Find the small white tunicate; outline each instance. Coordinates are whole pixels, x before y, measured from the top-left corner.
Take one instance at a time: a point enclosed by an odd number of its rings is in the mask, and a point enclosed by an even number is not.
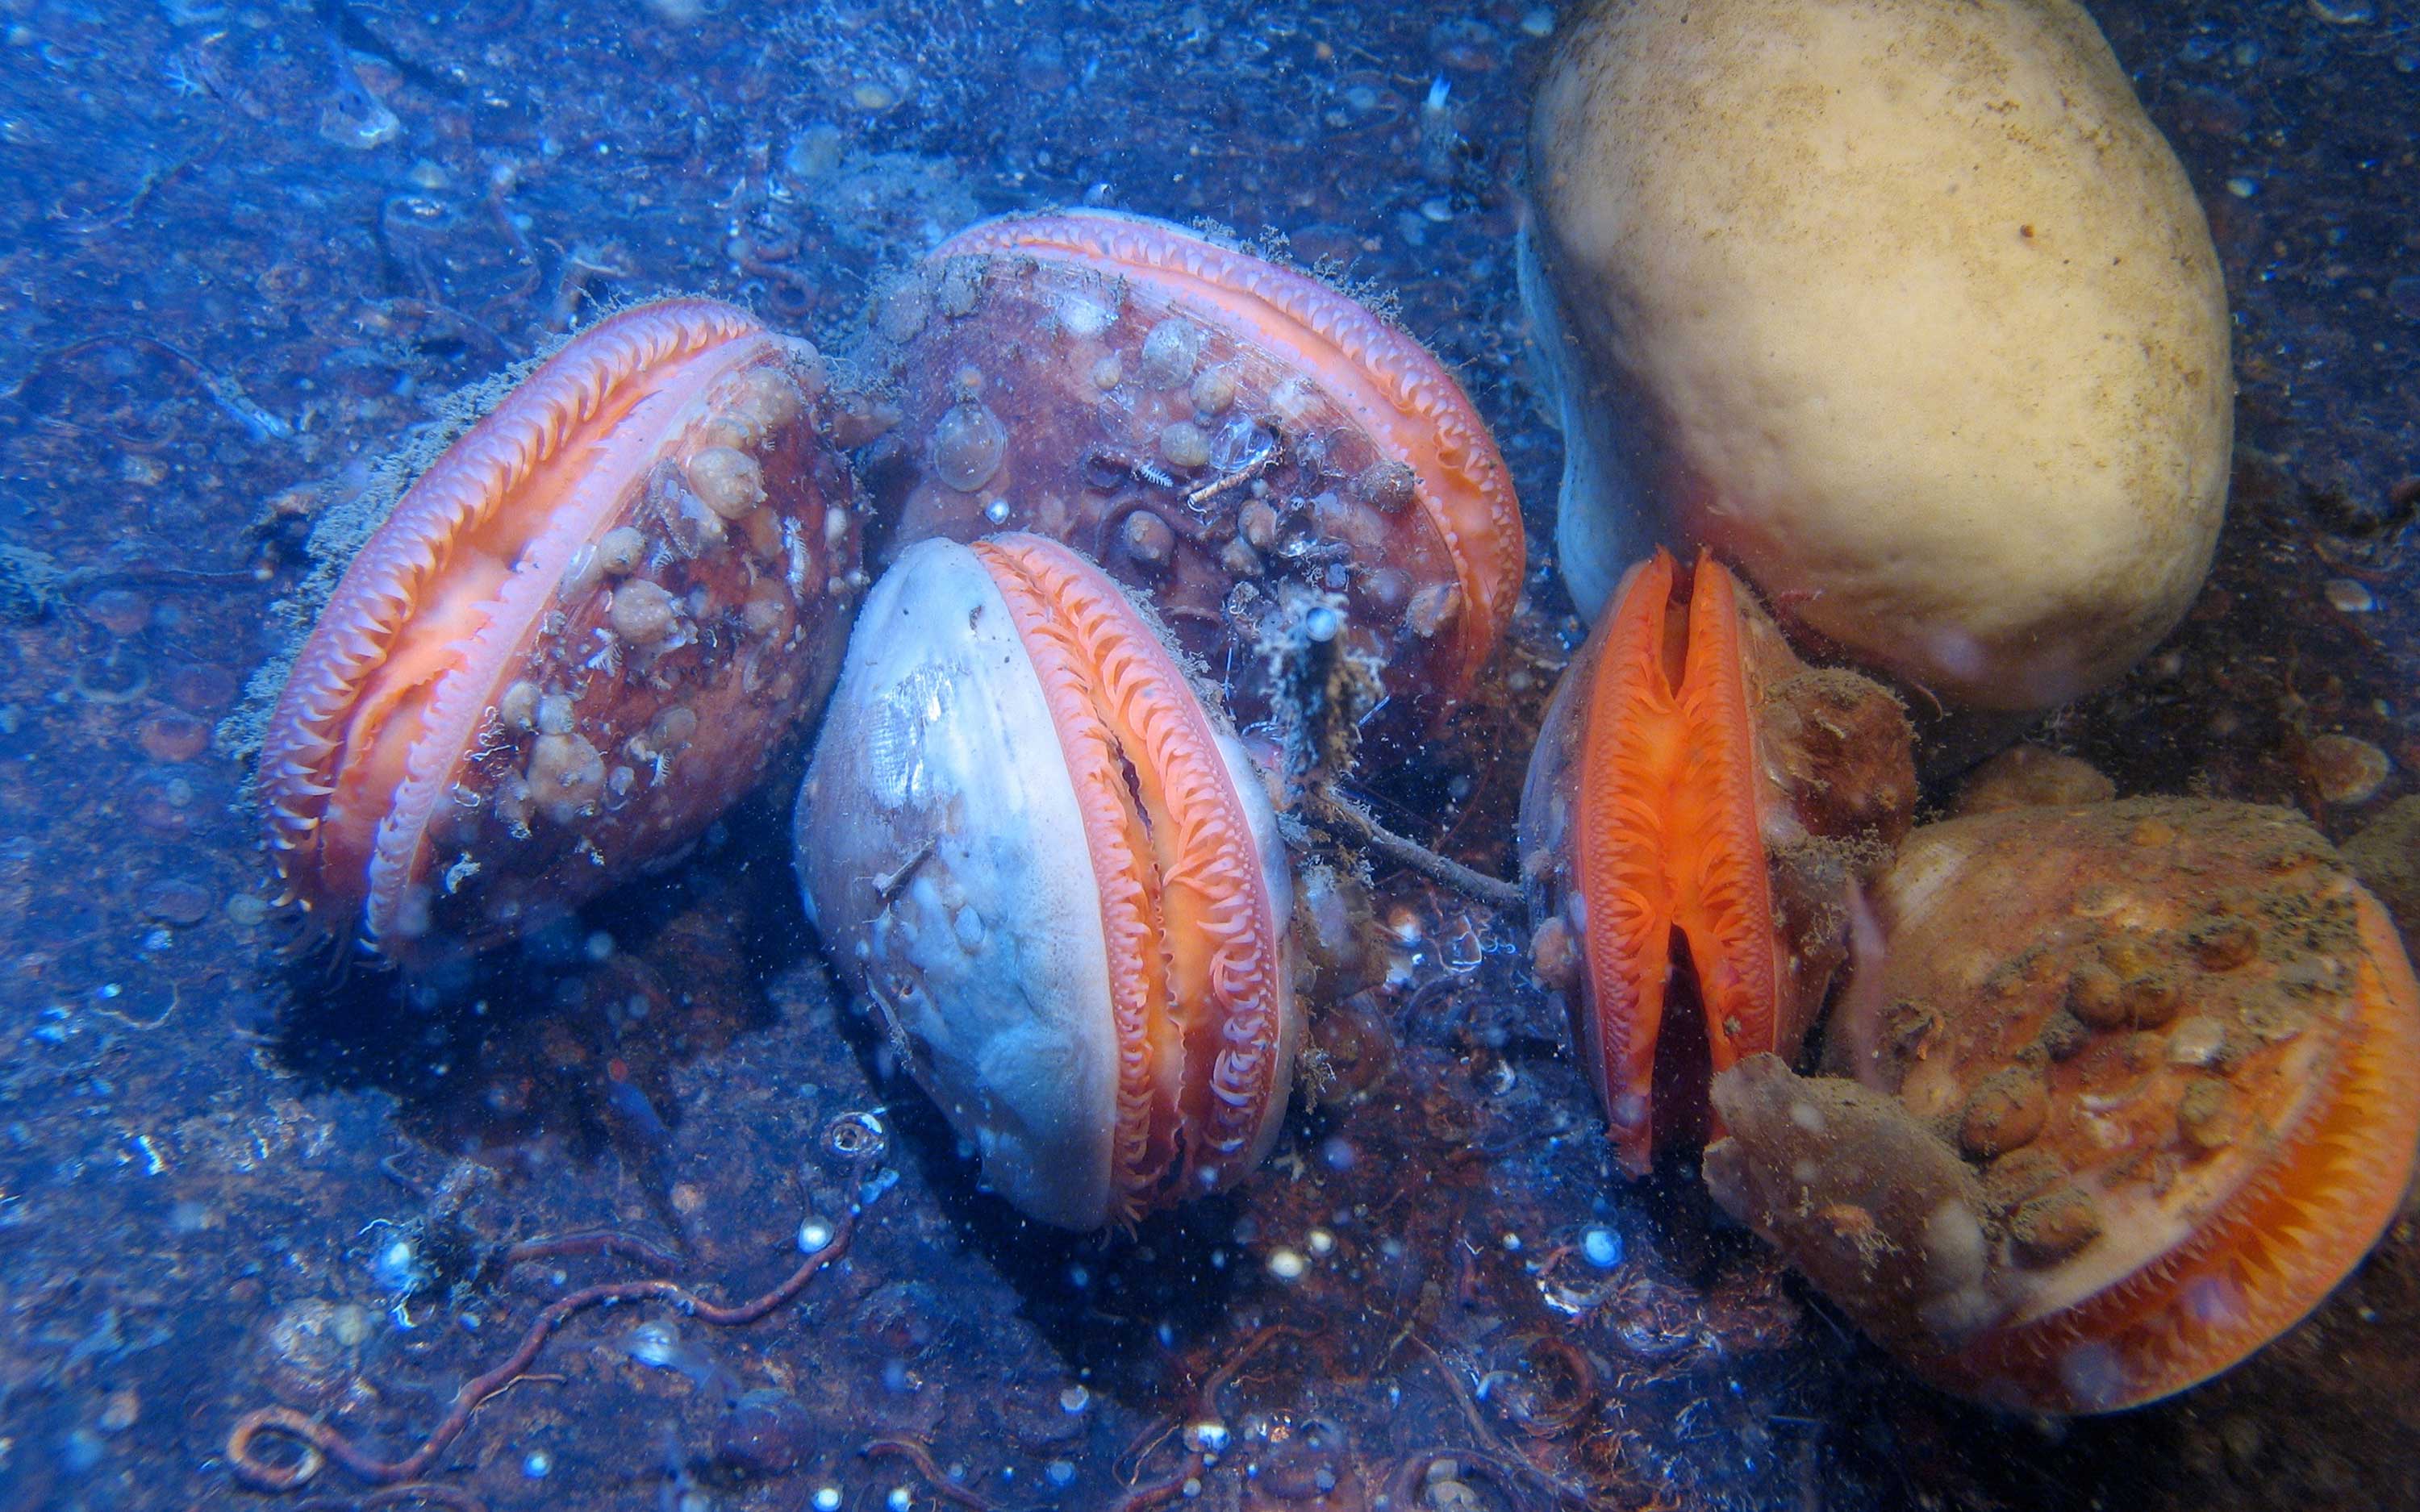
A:
[[[1333,1252],[1336,1242],[1334,1235],[1326,1228],[1313,1228],[1306,1235],[1306,1246],[1313,1257],[1323,1257]]]
[[[644,534],[634,527],[623,526],[608,532],[598,543],[595,563],[607,574],[619,577],[635,570],[645,561],[648,545]]]
[[[1218,415],[1229,408],[1235,396],[1237,386],[1233,373],[1228,367],[1217,367],[1202,371],[1194,379],[1190,391],[1190,396],[1197,410],[1205,415]]]
[[[1269,1273],[1280,1280],[1292,1281],[1300,1278],[1307,1271],[1307,1259],[1299,1251],[1287,1247],[1280,1247],[1272,1251],[1266,1262]]]
[[[1333,609],[1323,606],[1311,610],[1304,619],[1304,632],[1307,638],[1317,644],[1332,641],[1343,627],[1343,616]]]
[[[843,1502],[843,1494],[838,1487],[828,1485],[816,1489],[812,1498],[812,1505],[819,1512],[837,1512]]]
[[[891,1512],[911,1512],[913,1502],[912,1492],[908,1487],[903,1485],[892,1488],[886,1498],[886,1504]]]
[[[531,793],[551,820],[559,825],[569,825],[603,794],[606,778],[605,766],[594,746],[581,734],[541,734],[531,753],[526,777]]]
[[[1987,1258],[1986,1241],[1978,1220],[1961,1201],[1946,1198],[1929,1214],[1925,1226],[1925,1247],[1929,1264],[1927,1290],[1937,1295],[1972,1286],[1983,1273]]]
[[[742,625],[750,635],[766,638],[786,628],[790,616],[790,607],[785,589],[778,579],[767,579],[755,584],[741,610]]]
[[[577,729],[575,702],[567,695],[552,694],[537,700],[535,714],[535,728],[541,733],[551,735],[569,735]]]
[[[2174,1065],[2207,1066],[2218,1059],[2224,1047],[2226,1027],[2218,1018],[2205,1014],[2195,1014],[2184,1018],[2176,1025],[2169,1038],[2168,1058]]]
[[[694,711],[685,705],[673,705],[658,714],[650,723],[646,737],[648,745],[657,751],[675,752],[685,747],[697,729],[698,718]]]
[[[830,1223],[811,1215],[801,1223],[797,1235],[797,1246],[803,1255],[814,1255],[829,1247],[834,1239],[834,1231]]]
[[[1060,1398],[1062,1409],[1070,1415],[1081,1413],[1089,1404],[1090,1395],[1089,1389],[1079,1383],[1070,1385],[1063,1390]]]
[[[978,490],[998,472],[1005,454],[1007,435],[998,417],[977,401],[956,404],[936,423],[930,442],[933,471],[946,486],[967,492]]]
[[[566,599],[575,598],[586,593],[594,584],[598,566],[597,547],[592,543],[584,543],[576,548],[562,576],[558,590],[559,596]]]
[[[534,1450],[525,1456],[521,1467],[523,1475],[531,1480],[542,1479],[551,1473],[553,1462],[550,1454],[543,1450]]]
[[[1268,408],[1280,420],[1290,425],[1300,424],[1317,403],[1317,391],[1298,375],[1292,375],[1281,380],[1270,391]]]
[[[1098,335],[1110,324],[1111,313],[1095,301],[1078,295],[1069,294],[1063,297],[1058,303],[1058,315],[1070,334],[1080,338],[1091,338]]]
[[[1592,1227],[1582,1233],[1581,1240],[1582,1255],[1589,1264],[1599,1270],[1613,1270],[1622,1262],[1625,1247],[1621,1237],[1612,1229],[1603,1227]]]
[[[1159,438],[1159,452],[1171,465],[1182,469],[1195,469],[1207,465],[1210,454],[1209,438],[1201,427],[1190,421],[1176,421],[1164,427]]]
[[[985,506],[984,512],[986,519],[991,523],[997,525],[1005,524],[1010,517],[1011,507],[1006,498],[996,498]]]
[[[508,686],[498,700],[498,715],[507,729],[525,733],[535,728],[541,692],[537,685],[527,680],[520,680]]]
[[[1204,1420],[1187,1426],[1182,1436],[1186,1446],[1193,1452],[1208,1455],[1220,1454],[1226,1447],[1230,1439],[1229,1430],[1223,1423],[1216,1420]]]
[[[1463,600],[1459,585],[1451,582],[1430,583],[1411,595],[1403,616],[1407,626],[1423,639],[1433,639],[1451,624],[1460,612]]]

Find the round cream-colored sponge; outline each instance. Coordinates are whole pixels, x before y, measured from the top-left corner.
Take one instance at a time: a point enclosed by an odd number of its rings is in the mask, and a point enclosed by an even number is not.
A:
[[[1591,614],[1628,563],[1656,542],[1709,545],[1746,572],[1787,620],[1946,700],[1984,710],[2048,708],[2118,674],[2179,620],[2206,573],[2223,512],[2233,409],[2225,292],[2206,223],[2184,176],[2089,17],[2065,0],[1618,0],[1581,19],[1544,82],[1533,116],[1525,285],[1559,369],[1569,453],[1559,539],[1567,582]]]

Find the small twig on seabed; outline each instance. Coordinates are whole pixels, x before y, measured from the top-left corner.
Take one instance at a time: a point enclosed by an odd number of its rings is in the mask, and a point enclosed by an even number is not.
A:
[[[1008,1512],[1004,1504],[985,1497],[952,1480],[935,1461],[923,1443],[908,1434],[901,1433],[877,1436],[869,1442],[860,1452],[869,1458],[884,1453],[905,1458],[926,1482],[937,1498],[981,1512]]]
[[[1308,795],[1306,816],[1310,822],[1346,841],[1497,910],[1513,910],[1525,902],[1521,888],[1447,857],[1387,828],[1360,807],[1320,783]]]
[[[234,378],[209,366],[186,349],[159,339],[135,333],[89,337],[42,354],[0,393],[0,399],[19,399],[28,385],[47,368],[91,351],[118,347],[147,351],[164,358],[188,372],[220,408],[245,426],[256,440],[291,439],[295,433],[291,424],[252,400]]]
[[[669,1280],[648,1278],[596,1285],[558,1299],[535,1316],[514,1352],[494,1368],[463,1383],[443,1419],[416,1451],[400,1459],[387,1460],[361,1447],[333,1425],[281,1405],[256,1409],[238,1420],[224,1450],[230,1469],[244,1484],[265,1491],[289,1491],[306,1483],[332,1458],[363,1481],[387,1486],[417,1480],[467,1426],[474,1409],[522,1377],[554,1331],[572,1315],[593,1306],[647,1300],[666,1301],[685,1314],[721,1327],[752,1324],[789,1301],[817,1273],[845,1255],[858,1217],[853,1207],[832,1225],[830,1238],[770,1291],[736,1305],[720,1305]],[[508,1253],[516,1259],[594,1253],[639,1255],[644,1264],[669,1257],[651,1247],[584,1232],[554,1241],[525,1242]],[[258,1445],[264,1438],[286,1438],[299,1443],[299,1454],[283,1463],[265,1458]]]

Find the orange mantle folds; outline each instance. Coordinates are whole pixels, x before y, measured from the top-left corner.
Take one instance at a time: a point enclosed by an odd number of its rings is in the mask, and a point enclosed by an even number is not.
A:
[[[1599,628],[1576,771],[1573,872],[1584,903],[1582,937],[1590,1003],[1581,1024],[1589,1068],[1604,1097],[1621,1160],[1635,1174],[1649,1168],[1656,1130],[1652,1109],[1660,1092],[1673,1122],[1675,1103],[1702,1107],[1705,1076],[1776,1044],[1777,986],[1772,905],[1757,812],[1754,738],[1742,667],[1739,607],[1731,575],[1709,556],[1699,557],[1685,608],[1675,613],[1676,563],[1661,551],[1633,571]],[[1658,1088],[1658,1046],[1670,986],[1685,964],[1703,1009],[1709,1072],[1682,1070],[1668,1045],[1667,1087]]]

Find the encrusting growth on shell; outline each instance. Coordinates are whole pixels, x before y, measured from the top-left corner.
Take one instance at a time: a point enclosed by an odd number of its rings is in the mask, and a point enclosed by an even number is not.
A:
[[[1272,698],[1259,648],[1282,639],[1281,625],[1318,607],[1337,614],[1353,650],[1384,671],[1391,693],[1381,740],[1411,741],[1469,692],[1509,623],[1526,569],[1521,517],[1508,472],[1484,424],[1446,369],[1413,339],[1338,289],[1245,250],[1164,223],[1109,211],[1065,211],[988,221],[954,236],[887,292],[876,328],[894,344],[876,354],[904,408],[892,449],[869,467],[870,486],[904,544],[936,534],[970,541],[1005,527],[1037,532],[1085,551],[1125,586],[1147,594],[1184,650],[1219,669],[1225,697],[1242,724],[1264,718]]]

